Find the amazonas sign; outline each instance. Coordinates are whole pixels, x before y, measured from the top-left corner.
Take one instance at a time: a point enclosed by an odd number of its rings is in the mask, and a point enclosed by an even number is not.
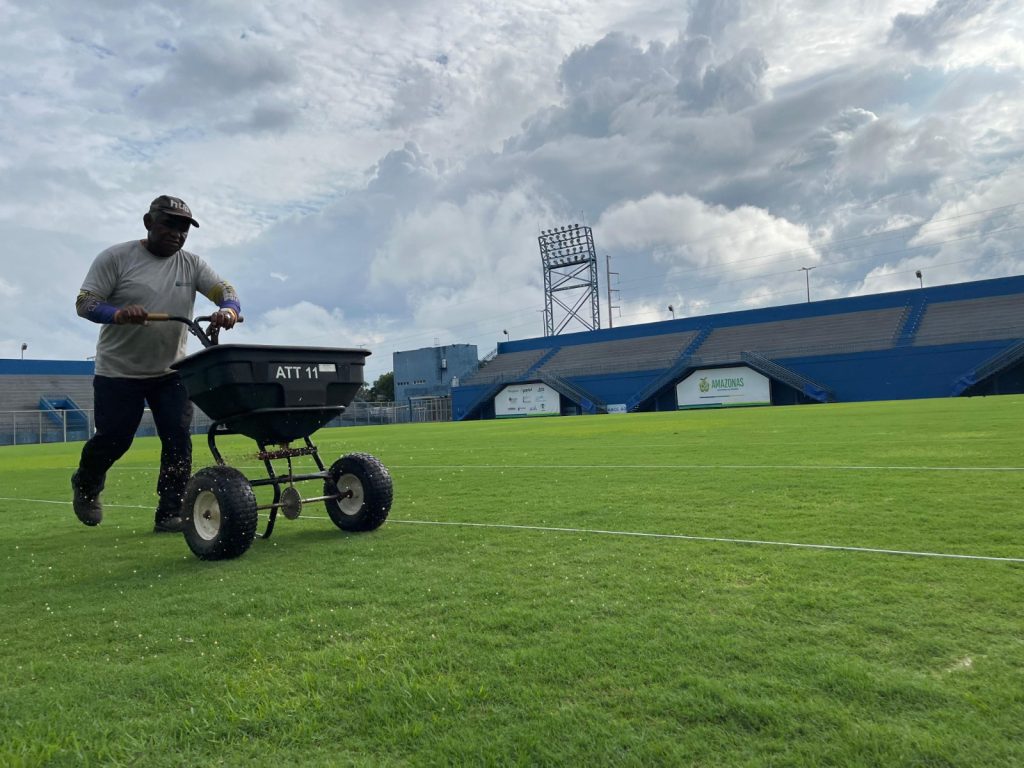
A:
[[[708,407],[717,407],[771,405],[770,380],[763,375],[745,366],[697,370],[676,386],[678,409],[686,409]]]

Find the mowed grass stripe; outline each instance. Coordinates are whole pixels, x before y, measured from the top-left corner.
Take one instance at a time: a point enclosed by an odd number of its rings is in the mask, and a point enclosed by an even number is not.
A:
[[[149,534],[158,442],[140,439],[110,477],[108,517],[96,530],[79,525],[69,510],[0,499],[0,581],[4,620],[0,630],[0,765],[449,765],[1015,765],[1024,763],[1021,623],[1024,571],[1022,564],[889,557],[708,542],[687,548],[672,539],[565,532],[550,536],[460,525],[418,525],[416,520],[641,532],[696,531],[726,538],[841,542],[1013,557],[1024,542],[1017,473],[792,471],[764,465],[868,465],[1016,467],[1023,447],[1018,426],[1024,398],[998,398],[744,410],[323,430],[314,437],[327,461],[352,450],[373,452],[395,471],[396,500],[390,523],[370,535],[344,535],[325,520],[280,521],[273,535],[233,562],[201,563],[176,538]],[[80,445],[0,448],[0,481],[5,498],[67,499],[65,467],[74,466]],[[667,463],[751,466],[739,471],[611,467]],[[224,453],[239,466],[251,464],[252,443],[227,439]],[[554,463],[606,466],[552,473]],[[195,467],[211,463],[197,439]]]

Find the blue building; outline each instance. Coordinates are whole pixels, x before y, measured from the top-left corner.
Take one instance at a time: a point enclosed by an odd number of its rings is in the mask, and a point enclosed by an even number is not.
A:
[[[785,404],[902,399],[1024,392],[1024,276],[1013,277],[680,319],[616,328],[498,343],[498,355],[452,390],[452,415],[455,420],[516,416],[661,410],[734,405]]]
[[[396,402],[401,405],[411,405],[414,400],[430,398],[446,398],[450,396],[453,383],[476,371],[479,363],[476,345],[457,344],[431,347],[393,353],[393,365]]]

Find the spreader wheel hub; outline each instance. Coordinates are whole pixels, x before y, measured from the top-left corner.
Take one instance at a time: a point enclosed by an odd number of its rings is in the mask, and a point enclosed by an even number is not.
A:
[[[295,520],[300,516],[302,504],[302,500],[299,492],[293,487],[287,487],[282,492],[280,502],[280,508],[286,518],[290,520]]]

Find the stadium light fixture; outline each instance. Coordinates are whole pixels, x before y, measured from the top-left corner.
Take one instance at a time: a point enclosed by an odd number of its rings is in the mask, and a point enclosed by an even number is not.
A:
[[[916,276],[919,280],[919,287],[923,289],[923,277],[922,272],[919,268],[915,273]]]
[[[503,334],[504,334],[506,338],[506,342],[508,342],[510,340],[509,336],[509,332],[507,329],[503,329]]]
[[[591,228],[577,224],[555,226],[543,230],[538,238],[545,283],[545,336],[555,336],[572,324],[580,325],[586,330],[597,330],[600,326],[597,288],[596,255]]]
[[[21,347],[21,358],[23,361],[25,352],[28,348],[28,344],[24,342],[22,342]]]
[[[670,312],[674,321],[675,317],[675,313],[674,306],[670,304],[669,306],[668,304],[668,309]]]

